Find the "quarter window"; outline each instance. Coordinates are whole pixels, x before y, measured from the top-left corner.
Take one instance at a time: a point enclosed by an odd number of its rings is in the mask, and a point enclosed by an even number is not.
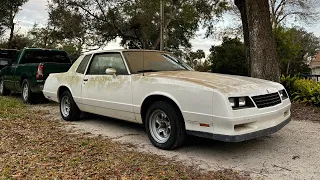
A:
[[[113,68],[116,70],[116,74],[119,75],[127,75],[128,73],[126,67],[120,54],[121,53],[109,53],[105,54],[98,54],[94,56],[92,60],[87,74],[92,75],[106,75],[105,71],[109,68]]]
[[[86,55],[81,62],[76,71],[78,73],[84,74],[85,71],[88,63],[90,59],[91,55]]]

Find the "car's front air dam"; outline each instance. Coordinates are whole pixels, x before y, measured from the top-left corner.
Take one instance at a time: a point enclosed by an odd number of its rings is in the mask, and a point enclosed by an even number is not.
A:
[[[289,116],[286,120],[277,125],[276,126],[261,130],[245,134],[239,135],[235,135],[231,136],[229,135],[225,135],[209,133],[193,131],[187,131],[188,134],[196,136],[203,137],[216,140],[227,142],[240,142],[248,140],[253,139],[264,136],[272,134],[280,130],[281,129],[291,121],[291,116]]]

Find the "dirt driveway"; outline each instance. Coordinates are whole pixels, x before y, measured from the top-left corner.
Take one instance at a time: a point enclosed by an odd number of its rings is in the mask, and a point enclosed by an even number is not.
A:
[[[188,137],[186,144],[182,147],[173,151],[168,151],[160,150],[152,146],[142,126],[118,120],[98,117],[86,117],[79,121],[70,123],[66,123],[66,127],[77,131],[97,135],[101,135],[124,143],[128,143],[136,145],[138,150],[152,153],[174,159],[180,161],[185,164],[194,165],[206,170],[218,170],[224,168],[230,168],[249,173],[253,179],[312,179],[320,179],[320,123],[309,122],[305,121],[292,121],[284,128],[277,133],[269,136],[241,143],[226,143],[205,139],[193,137]],[[48,119],[61,119],[58,107],[53,105],[36,105],[31,108],[38,110],[44,110],[48,112]]]

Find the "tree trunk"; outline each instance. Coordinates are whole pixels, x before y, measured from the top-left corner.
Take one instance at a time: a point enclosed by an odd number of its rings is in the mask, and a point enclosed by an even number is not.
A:
[[[270,21],[270,17],[269,4],[268,0],[235,0],[235,3],[239,9],[241,13],[242,20],[244,23],[244,36],[247,48],[249,49],[248,51],[247,57],[250,61],[251,65],[251,76],[254,77],[273,81],[278,82],[280,81],[280,70],[279,63],[277,57],[276,50],[276,46],[272,31],[272,26]],[[245,30],[246,22],[247,24],[247,30]]]
[[[237,6],[241,14],[242,24],[244,36],[244,42],[246,49],[246,56],[248,71],[249,76],[251,73],[251,68],[250,53],[249,34],[248,25],[246,9],[246,0],[234,0],[235,5]]]
[[[9,49],[14,48],[12,46],[14,45],[12,45],[14,30],[14,25],[15,27],[14,22],[12,25],[11,23],[10,31],[10,35],[9,39],[8,46]]]
[[[10,25],[10,35],[8,43],[8,48],[10,49],[14,47],[12,47],[13,45],[12,44],[14,32],[15,25],[14,22],[14,15],[13,17],[12,13],[11,11],[10,18],[10,23],[9,21]]]

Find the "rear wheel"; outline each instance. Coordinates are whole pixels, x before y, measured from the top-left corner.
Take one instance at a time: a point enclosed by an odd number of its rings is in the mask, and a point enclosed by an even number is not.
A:
[[[30,85],[27,79],[25,79],[24,81],[23,79],[22,88],[22,98],[24,103],[29,104],[33,103],[33,97],[34,95],[31,90]]]
[[[10,94],[10,90],[6,89],[4,83],[2,76],[0,79],[0,95],[2,96],[6,96]]]
[[[60,97],[60,112],[63,119],[67,121],[74,121],[79,119],[80,117],[81,112],[78,107],[74,101],[72,96],[70,92],[69,91],[64,91]]]
[[[158,101],[151,105],[147,112],[146,117],[146,129],[149,138],[153,145],[161,149],[170,150],[168,149],[173,149],[183,144],[186,134],[184,122],[183,118],[179,110],[174,106],[170,103],[165,101]]]

